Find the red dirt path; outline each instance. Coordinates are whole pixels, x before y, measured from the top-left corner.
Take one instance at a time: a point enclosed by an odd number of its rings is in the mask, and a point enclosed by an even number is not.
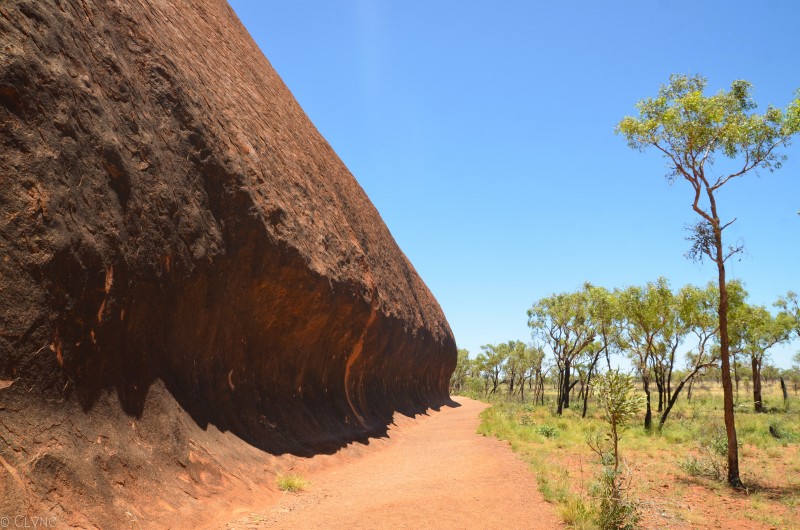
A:
[[[388,439],[371,444],[353,459],[335,457],[319,466],[311,462],[296,467],[311,484],[305,491],[296,494],[284,493],[275,504],[226,525],[229,530],[272,528],[311,529],[347,528],[352,529],[381,528],[504,529],[512,528],[549,529],[565,527],[555,514],[554,506],[544,501],[536,486],[535,478],[524,463],[514,455],[507,443],[477,434],[478,415],[487,405],[467,398],[457,397],[460,407],[443,409],[415,419],[401,418],[390,431]]]

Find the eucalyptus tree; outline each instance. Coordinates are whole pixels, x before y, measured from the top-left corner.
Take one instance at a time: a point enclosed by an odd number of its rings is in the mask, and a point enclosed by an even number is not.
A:
[[[790,316],[793,318],[793,325],[795,334],[800,338],[800,301],[797,294],[791,291],[790,291],[784,296],[780,297],[774,305],[780,308]]]
[[[682,311],[683,305],[691,302],[684,299],[686,291],[681,290],[676,296],[667,285],[665,289],[660,289],[658,293],[661,304],[662,327],[658,335],[659,341],[659,346],[655,351],[651,360],[655,379],[659,395],[658,400],[658,412],[662,413],[672,392],[672,377],[677,352],[684,341],[689,332],[689,324],[686,318],[686,313]]]
[[[540,367],[537,376],[537,381],[534,388],[533,402],[536,403],[545,404],[545,385],[548,380],[552,378],[552,372],[558,369],[558,365],[548,360],[545,364],[544,358]],[[560,384],[559,386],[556,388],[560,388]]]
[[[753,395],[754,407],[756,412],[764,412],[762,395],[761,376],[764,360],[768,350],[773,347],[789,340],[794,326],[794,319],[787,313],[783,311],[773,316],[764,306],[748,306],[746,310],[742,333],[745,353],[750,356],[752,371]]]
[[[480,378],[483,381],[484,395],[488,395],[489,391],[489,386],[491,381],[490,377],[491,371],[488,369],[489,363],[488,357],[485,350],[477,355],[471,364],[471,370],[474,375],[472,376]]]
[[[732,180],[762,170],[772,171],[780,167],[785,158],[779,148],[787,146],[791,136],[800,131],[800,95],[784,110],[770,106],[763,115],[753,112],[756,106],[750,95],[751,84],[742,80],[733,81],[730,89],[707,97],[703,93],[708,81],[700,75],[672,75],[668,84],[661,87],[656,97],[642,100],[637,104],[639,117],[627,116],[617,124],[616,132],[623,135],[631,148],[641,151],[653,147],[668,161],[668,181],[685,180],[691,188],[693,211],[700,217],[690,237],[694,244],[688,255],[698,260],[707,257],[717,265],[719,296],[718,311],[725,425],[728,442],[728,484],[741,488],[730,368],[727,320],[728,305],[725,262],[742,248],[738,246],[725,248],[722,234],[736,219],[723,218],[718,205],[719,191]],[[714,170],[714,165],[720,155],[728,160],[721,171]]]
[[[685,385],[691,385],[694,380],[702,371],[715,366],[718,362],[718,355],[719,349],[713,347],[719,330],[719,324],[716,313],[716,308],[718,304],[718,290],[713,283],[703,289],[690,285],[685,286],[677,293],[678,305],[677,310],[689,336],[693,336],[696,341],[693,348],[686,355],[687,369],[685,374],[678,383],[674,390],[670,391],[666,405],[660,417],[658,428],[662,428]]]
[[[609,291],[605,288],[586,283],[583,288],[589,295],[589,309],[590,317],[595,329],[596,341],[591,351],[593,353],[586,378],[586,390],[583,397],[583,403],[582,418],[587,416],[589,390],[591,386],[592,377],[597,370],[596,366],[601,354],[605,357],[608,370],[611,370],[610,355],[620,347],[620,329],[621,315],[617,293]]]
[[[508,345],[502,343],[497,345],[487,344],[481,346],[483,357],[483,370],[486,375],[488,381],[491,385],[491,390],[487,393],[495,394],[500,385],[506,382],[505,372],[506,364],[508,357]]]
[[[457,363],[450,380],[450,385],[451,391],[459,392],[464,388],[469,372],[470,362],[469,355],[469,351],[465,349],[457,349]]]
[[[624,317],[622,329],[623,338],[634,366],[640,377],[645,395],[645,410],[644,427],[649,430],[652,425],[651,395],[650,384],[652,378],[651,367],[654,356],[658,354],[658,350],[664,348],[664,343],[659,340],[669,318],[672,294],[667,280],[662,277],[655,282],[649,282],[645,287],[637,286],[630,286],[619,293],[620,308]]]
[[[559,374],[557,413],[561,414],[564,408],[570,408],[570,391],[574,385],[570,379],[573,365],[594,341],[596,333],[589,310],[590,300],[587,290],[583,289],[577,292],[555,294],[541,299],[528,310],[528,324],[531,329],[534,339],[546,345],[552,350]]]
[[[508,384],[508,396],[515,394],[515,388],[523,393],[524,399],[524,385],[529,367],[529,355],[528,346],[524,343],[520,341],[510,341],[498,347],[505,351],[506,359],[505,367],[506,381]]]
[[[525,345],[521,352],[519,349],[515,350],[516,354],[521,356],[521,360],[522,370],[520,376],[520,383],[519,388],[521,401],[524,401],[524,392],[525,382],[527,381],[532,390],[535,384],[538,389],[540,380],[542,377],[542,364],[544,356],[544,352],[540,347],[532,345]],[[534,398],[537,396],[534,393]]]

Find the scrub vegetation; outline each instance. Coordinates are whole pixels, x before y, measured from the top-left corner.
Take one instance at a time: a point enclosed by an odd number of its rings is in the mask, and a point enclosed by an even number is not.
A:
[[[534,403],[532,393],[522,401],[518,394],[509,396],[504,385],[493,396],[466,390],[472,397],[490,401],[494,405],[482,413],[480,433],[505,440],[530,464],[544,498],[555,504],[562,518],[573,528],[605,528],[600,519],[608,517],[608,477],[614,477],[619,481],[621,496],[635,511],[640,528],[691,528],[717,526],[727,528],[800,528],[800,394],[791,390],[785,406],[779,380],[768,370],[769,378],[761,385],[767,412],[757,413],[742,391],[736,411],[744,489],[731,489],[726,484],[727,443],[722,415],[722,390],[717,373],[706,374],[693,384],[692,398],[677,401],[670,420],[661,430],[643,428],[643,409],[639,410],[618,440],[619,471],[609,475],[608,457],[599,455],[592,447],[594,440],[608,433],[608,424],[597,398],[597,388],[591,389],[587,416],[581,418],[581,407],[564,409],[559,416],[556,411],[557,381],[548,380],[545,385],[544,404]],[[634,394],[642,401],[645,393],[639,388]]]
[[[615,129],[635,151],[653,150],[665,158],[669,183],[687,183],[697,223],[688,229],[689,259],[712,261],[717,278],[704,287],[689,285],[675,290],[664,276],[646,284],[610,289],[586,283],[580,290],[549,295],[535,302],[527,313],[533,343],[512,342],[484,345],[474,358],[460,350],[451,390],[496,403],[484,413],[480,432],[507,440],[533,465],[544,497],[559,504],[564,520],[578,528],[686,527],[713,526],[729,528],[800,527],[800,461],[797,450],[800,439],[800,352],[790,370],[770,366],[770,351],[800,334],[798,296],[790,290],[769,308],[749,303],[744,283],[727,279],[726,263],[744,249],[740,243],[731,246],[723,236],[736,218],[721,215],[721,190],[744,176],[778,170],[787,157],[782,151],[800,130],[800,95],[784,109],[770,106],[759,115],[747,81],[735,80],[729,90],[706,96],[706,79],[699,75],[673,75],[654,97],[643,99],[636,106],[639,115],[624,117]]]

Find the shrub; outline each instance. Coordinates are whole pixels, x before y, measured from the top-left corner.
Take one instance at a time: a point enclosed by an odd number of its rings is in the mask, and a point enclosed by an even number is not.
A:
[[[605,530],[632,530],[636,528],[640,518],[639,504],[635,499],[620,494],[625,488],[620,485],[622,470],[615,471],[612,467],[606,466],[603,471],[598,481],[593,484],[591,492],[594,497],[600,499],[595,513],[596,521],[599,528]]]
[[[558,436],[558,431],[555,426],[547,425],[542,425],[538,427],[537,432],[542,436],[549,439],[554,438]]]
[[[697,444],[699,456],[688,455],[683,461],[679,462],[679,467],[692,476],[701,476],[720,481],[726,480],[727,474],[727,456],[728,446],[726,432],[721,426],[716,426],[708,430],[701,432]]]
[[[634,388],[632,378],[617,371],[611,370],[597,379],[597,398],[603,412],[603,417],[609,428],[605,434],[597,433],[587,439],[589,446],[599,457],[604,467],[599,479],[593,487],[594,496],[599,500],[596,513],[598,527],[603,530],[635,529],[639,519],[638,500],[628,496],[627,492],[630,481],[630,474],[624,468],[619,455],[619,440],[624,429],[632,420],[642,404],[642,398],[633,393]]]

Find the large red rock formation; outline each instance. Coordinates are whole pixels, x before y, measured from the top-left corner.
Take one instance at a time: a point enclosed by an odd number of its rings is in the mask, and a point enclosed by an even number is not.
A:
[[[206,483],[228,460],[257,461],[255,449],[300,454],[334,449],[349,440],[380,431],[395,410],[413,412],[447,399],[449,375],[455,364],[454,339],[439,306],[399,248],[366,195],[309,120],[224,0],[4,0],[0,6],[0,462],[0,514],[36,505],[64,517],[82,504],[86,521],[118,525],[126,509],[103,516],[100,511],[137,488],[163,487],[172,464],[186,470],[187,482]],[[245,440],[249,446],[223,450],[218,444]],[[69,491],[76,491],[81,502],[63,503]]]

